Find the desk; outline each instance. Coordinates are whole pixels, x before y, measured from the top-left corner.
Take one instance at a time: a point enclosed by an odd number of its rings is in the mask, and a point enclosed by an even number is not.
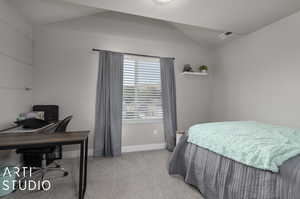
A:
[[[83,199],[86,191],[87,175],[87,167],[88,145],[88,137],[89,131],[77,131],[75,132],[64,132],[60,133],[60,132],[50,134],[36,133],[14,133],[0,134],[0,150],[16,149],[21,148],[40,147],[56,145],[73,145],[77,144],[80,145],[80,151],[79,184],[79,189],[78,198]]]

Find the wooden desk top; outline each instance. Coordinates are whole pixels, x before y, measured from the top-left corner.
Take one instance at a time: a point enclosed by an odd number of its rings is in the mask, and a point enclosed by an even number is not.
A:
[[[1,149],[18,148],[25,147],[28,145],[32,146],[36,145],[67,144],[75,144],[85,140],[88,137],[89,131],[74,131],[72,132],[58,132],[50,134],[41,133],[18,133],[4,134],[0,134],[0,151]]]

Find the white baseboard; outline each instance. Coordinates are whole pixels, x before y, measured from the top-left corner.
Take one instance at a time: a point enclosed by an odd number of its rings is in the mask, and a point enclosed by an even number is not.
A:
[[[166,143],[160,143],[158,144],[154,144],[138,145],[126,146],[122,147],[122,153],[134,152],[143,151],[149,151],[154,150],[165,149],[166,147]]]
[[[158,144],[151,144],[141,145],[123,146],[122,149],[122,153],[136,152],[141,151],[147,151],[156,150],[165,149],[166,147],[166,143],[160,143]],[[77,151],[64,151],[63,153],[63,157],[66,158],[76,158],[80,156],[79,150],[75,150]],[[88,156],[93,156],[93,149],[89,149],[88,152]]]

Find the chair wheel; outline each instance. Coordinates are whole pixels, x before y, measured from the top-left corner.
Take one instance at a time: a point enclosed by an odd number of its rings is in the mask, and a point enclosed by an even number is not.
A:
[[[66,176],[68,176],[68,174],[69,174],[66,170],[63,174],[64,178]]]

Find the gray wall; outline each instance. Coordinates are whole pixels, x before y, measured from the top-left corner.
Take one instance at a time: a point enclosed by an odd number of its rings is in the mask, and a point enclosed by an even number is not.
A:
[[[92,16],[39,27],[34,32],[35,43],[34,50],[34,103],[49,104],[59,104],[62,118],[69,114],[74,114],[74,119],[71,123],[70,130],[83,129],[94,130],[95,99],[97,75],[98,54],[90,50],[93,48],[97,48],[115,51],[164,56],[176,57],[176,74],[179,129],[185,129],[196,123],[208,121],[208,105],[209,101],[208,96],[208,77],[185,77],[180,74],[184,64],[188,63],[197,65],[202,64],[206,64],[211,65],[212,61],[211,56],[211,51],[196,44],[174,28],[162,22],[157,22],[150,20],[137,20],[136,18],[126,17],[99,15],[101,16]],[[135,125],[131,124],[123,126],[123,146],[127,146],[143,144],[158,144],[164,142],[161,122],[156,123],[140,124]]]
[[[32,30],[30,25],[25,21],[23,19],[14,8],[10,6],[6,0],[0,0],[0,96],[1,100],[0,107],[1,112],[0,121],[0,128],[14,121],[20,112],[29,110],[32,103],[31,92],[25,92],[24,90],[12,89],[16,88],[32,87]]]
[[[20,112],[25,112],[29,111],[32,103],[32,91],[25,91],[17,88],[32,87],[32,28],[14,8],[10,6],[6,0],[0,0],[0,108],[1,112],[0,119],[0,128],[4,128],[14,121]],[[9,153],[1,152],[1,157],[10,155]]]
[[[212,121],[237,120],[254,120],[300,127],[300,121],[299,117],[300,113],[300,36],[300,12],[293,15],[242,38],[229,43],[217,50],[216,56],[217,64],[213,69],[211,87],[211,97],[212,101],[210,109],[211,110],[210,117]]]

